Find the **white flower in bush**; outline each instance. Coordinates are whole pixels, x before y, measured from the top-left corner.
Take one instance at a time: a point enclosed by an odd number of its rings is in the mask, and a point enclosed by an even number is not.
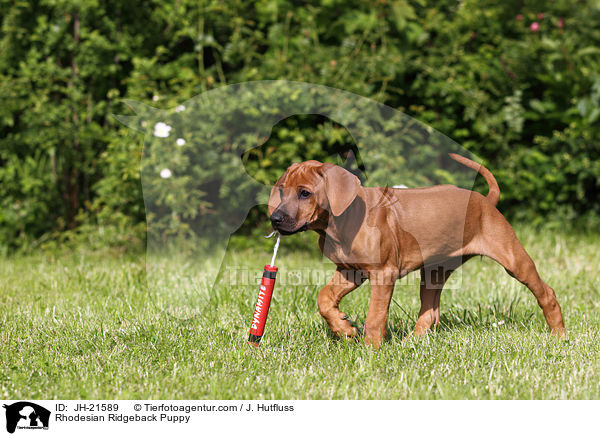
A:
[[[160,177],[164,179],[170,178],[172,174],[170,170],[171,169],[165,168],[160,171]]]
[[[177,107],[176,105],[175,111],[177,112],[181,112],[185,110],[187,108],[183,105],[178,105]]]
[[[172,129],[172,127],[163,122],[159,122],[155,124],[154,129],[154,136],[164,138],[169,136],[170,132]]]
[[[176,140],[176,144],[179,146],[182,146],[186,144],[186,140],[183,138],[179,138]]]
[[[152,100],[156,102],[157,101],[158,101],[160,97],[158,95],[154,95],[152,99]]]

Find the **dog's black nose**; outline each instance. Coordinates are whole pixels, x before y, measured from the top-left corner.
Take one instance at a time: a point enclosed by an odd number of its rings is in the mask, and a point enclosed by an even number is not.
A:
[[[275,211],[270,217],[270,219],[272,223],[272,225],[280,224],[284,219],[284,215],[280,212],[279,211]]]

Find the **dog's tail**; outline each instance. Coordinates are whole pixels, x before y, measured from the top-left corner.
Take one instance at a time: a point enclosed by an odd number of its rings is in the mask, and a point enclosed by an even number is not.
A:
[[[489,192],[486,198],[495,206],[497,205],[500,195],[500,190],[496,180],[490,171],[482,165],[462,156],[458,155],[454,153],[449,153],[449,156],[456,161],[476,171],[482,175],[488,184],[489,188]]]

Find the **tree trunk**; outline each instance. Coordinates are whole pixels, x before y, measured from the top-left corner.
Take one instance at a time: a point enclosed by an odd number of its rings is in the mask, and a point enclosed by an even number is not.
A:
[[[67,228],[72,229],[76,226],[76,216],[79,209],[79,167],[80,163],[79,122],[79,117],[77,109],[78,102],[71,100],[71,120],[73,128],[73,151],[71,160],[65,167],[65,197],[67,216]],[[73,40],[75,44],[74,48],[71,54],[71,63],[72,75],[67,86],[70,91],[76,86],[79,73],[76,60],[77,48],[80,36],[80,15],[76,12],[72,14],[73,28]],[[70,92],[71,98],[74,92]]]

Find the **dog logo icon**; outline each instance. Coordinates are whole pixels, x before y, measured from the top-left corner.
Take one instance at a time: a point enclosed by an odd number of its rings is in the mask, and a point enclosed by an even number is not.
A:
[[[23,402],[17,402],[10,405],[2,405],[6,410],[6,428],[9,433],[14,433],[16,429],[48,429],[50,416],[51,412],[45,408],[34,403],[22,401]]]

